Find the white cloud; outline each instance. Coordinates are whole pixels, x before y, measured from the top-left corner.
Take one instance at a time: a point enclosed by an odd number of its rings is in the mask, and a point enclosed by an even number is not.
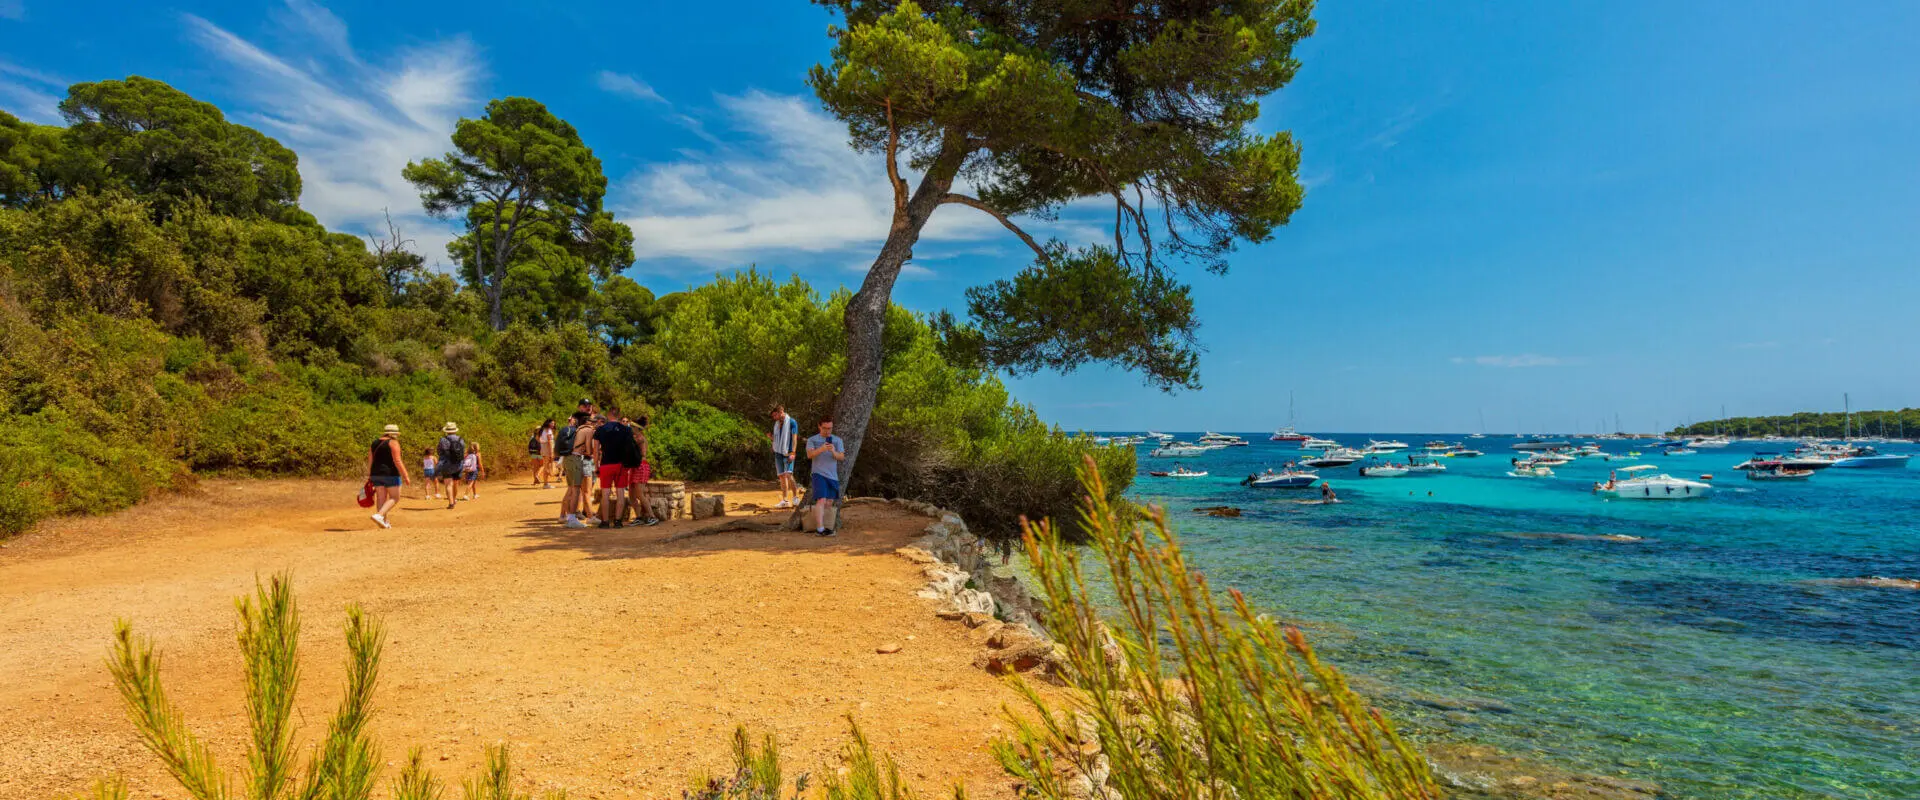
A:
[[[346,25],[325,8],[304,0],[288,0],[289,13],[282,18],[297,44],[309,45],[309,51],[276,55],[198,16],[183,14],[195,42],[236,69],[234,84],[244,104],[228,116],[270,134],[298,153],[303,184],[302,206],[330,228],[349,233],[385,233],[383,210],[387,210],[430,263],[446,261],[445,245],[453,236],[448,224],[426,217],[415,190],[399,174],[408,161],[437,156],[449,149],[451,131],[461,111],[475,111],[483,73],[475,47],[461,36],[403,51],[388,64],[367,64],[352,51]]]
[[[647,83],[632,75],[603,70],[597,74],[597,84],[602,90],[646,101],[665,103],[668,102]]]
[[[50,75],[0,60],[0,106],[21,119],[44,124],[58,124],[62,121],[58,109],[59,98],[55,93],[63,95],[69,83]],[[4,12],[4,0],[0,0],[0,12]]]
[[[1456,356],[1449,360],[1455,364],[1471,364],[1487,367],[1510,368],[1521,368],[1567,366],[1579,363],[1574,359],[1534,354],[1486,355],[1471,357]]]
[[[882,156],[853,152],[845,125],[820,110],[812,98],[754,91],[738,96],[720,96],[717,101],[730,126],[746,136],[735,144],[716,143],[710,151],[683,154],[680,159],[643,166],[621,182],[611,204],[635,232],[638,259],[684,258],[706,265],[748,262],[762,256],[809,254],[870,254],[878,248],[891,222],[892,202]],[[958,242],[1012,242],[1022,260],[1027,252],[991,217],[972,209],[952,205],[938,212],[923,233],[922,246]],[[1064,218],[1059,223],[1022,222],[1039,239],[1055,234],[1071,242],[1111,236],[1098,228]]]

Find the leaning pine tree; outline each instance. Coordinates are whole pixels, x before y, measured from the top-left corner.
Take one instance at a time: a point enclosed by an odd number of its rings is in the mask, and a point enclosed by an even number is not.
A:
[[[874,407],[881,378],[885,313],[895,281],[932,216],[947,205],[965,206],[993,217],[1033,251],[1034,263],[1013,278],[967,291],[971,326],[944,325],[950,346],[985,366],[1022,374],[1045,368],[1069,370],[1096,360],[1136,369],[1162,388],[1197,387],[1193,308],[1188,289],[1171,274],[1182,263],[1221,273],[1238,241],[1262,242],[1300,206],[1299,149],[1287,132],[1264,136],[1251,130],[1260,98],[1285,86],[1299,68],[1292,48],[1313,31],[1310,0],[1199,0],[1177,3],[1137,3],[1130,0],[929,0],[926,6],[892,0],[816,0],[843,13],[846,27],[834,27],[832,64],[814,67],[809,81],[826,108],[847,123],[856,148],[884,155],[894,206],[885,242],[845,312],[848,362],[833,417],[849,451],[840,476],[851,476]],[[1050,218],[1072,201],[1093,198],[1112,202],[1112,242],[1080,247],[1036,240],[1015,221],[1018,216]],[[902,177],[903,168],[919,171],[916,185]]]

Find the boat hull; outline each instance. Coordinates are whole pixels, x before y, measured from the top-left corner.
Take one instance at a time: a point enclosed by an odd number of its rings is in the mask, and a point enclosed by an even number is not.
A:
[[[1912,456],[1906,455],[1873,455],[1871,456],[1855,456],[1839,459],[1831,464],[1832,468],[1843,469],[1892,469],[1905,468]]]

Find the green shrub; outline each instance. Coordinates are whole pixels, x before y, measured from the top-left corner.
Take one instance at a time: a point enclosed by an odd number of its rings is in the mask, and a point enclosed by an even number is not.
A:
[[[749,469],[751,457],[769,449],[759,430],[739,417],[698,402],[684,401],[672,405],[652,419],[649,434],[649,445],[652,458],[664,476],[692,480],[712,480],[742,473]]]

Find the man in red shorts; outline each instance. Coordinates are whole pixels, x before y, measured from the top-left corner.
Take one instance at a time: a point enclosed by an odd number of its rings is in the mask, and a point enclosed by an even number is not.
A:
[[[640,459],[631,428],[624,424],[617,408],[608,406],[606,421],[593,433],[593,446],[598,475],[601,483],[600,493],[601,520],[599,528],[624,528],[625,492],[635,474]]]

